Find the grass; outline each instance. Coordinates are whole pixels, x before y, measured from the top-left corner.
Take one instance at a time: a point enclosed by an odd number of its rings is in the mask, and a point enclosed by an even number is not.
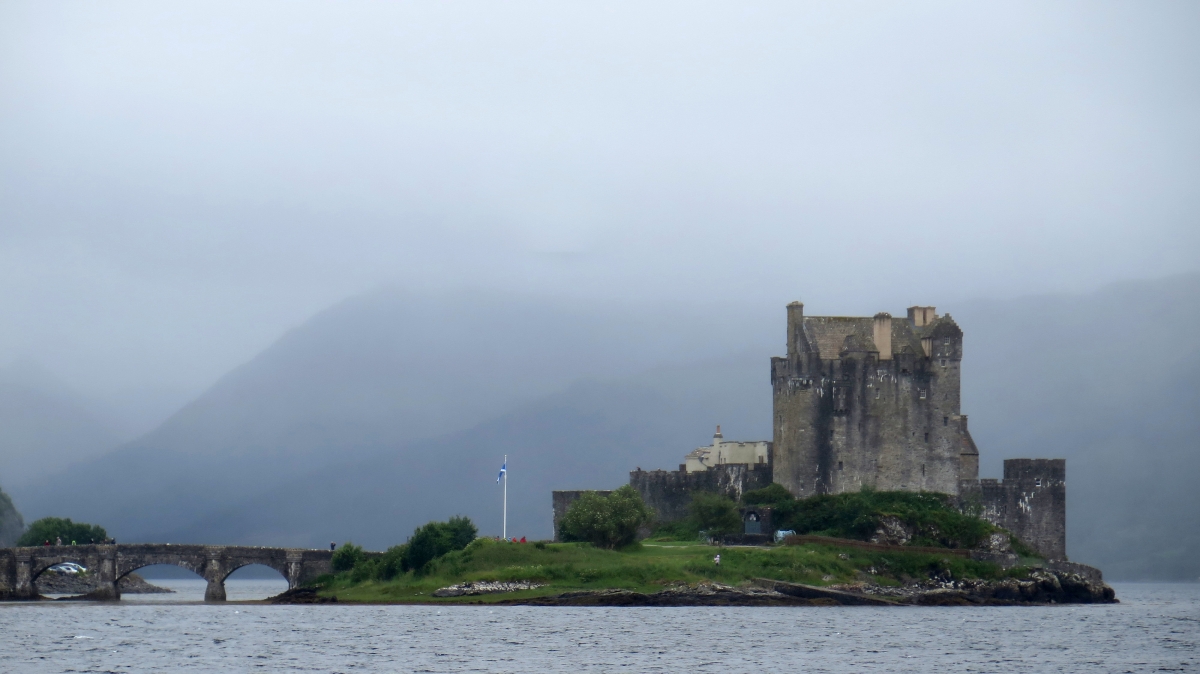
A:
[[[1022,573],[1018,570],[1003,572],[998,566],[959,557],[905,552],[877,552],[823,545],[780,546],[767,548],[719,548],[695,543],[647,542],[616,551],[599,549],[585,543],[539,544],[512,544],[479,538],[464,550],[450,553],[434,561],[423,576],[409,572],[388,581],[373,579],[354,580],[353,570],[318,580],[321,595],[336,595],[339,601],[406,603],[411,602],[465,603],[488,602],[557,594],[574,590],[621,589],[652,593],[670,585],[708,580],[736,586],[757,577],[816,585],[827,585],[869,579],[877,584],[891,585],[948,574],[955,578],[995,578]],[[468,581],[532,581],[546,583],[545,587],[521,592],[453,598],[433,598],[432,593],[439,588]],[[721,554],[721,566],[713,564],[713,555]]]

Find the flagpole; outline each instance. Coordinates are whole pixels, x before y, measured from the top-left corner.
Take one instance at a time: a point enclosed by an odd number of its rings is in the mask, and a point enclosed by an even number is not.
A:
[[[503,498],[503,519],[502,528],[503,538],[507,541],[507,531],[506,527],[507,517],[507,472],[506,468],[507,458],[507,454],[504,457],[504,464],[505,469],[504,473]]]

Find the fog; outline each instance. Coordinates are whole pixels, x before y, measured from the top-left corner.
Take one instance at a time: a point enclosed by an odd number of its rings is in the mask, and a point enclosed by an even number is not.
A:
[[[782,351],[781,307],[802,298],[809,314],[868,314],[915,305],[1018,307],[1023,296],[1085,297],[1089,307],[1113,283],[1200,271],[1200,8],[1191,3],[754,3],[606,3],[592,7],[548,3],[46,3],[0,4],[0,395],[11,402],[0,464],[26,481],[123,445],[153,451],[146,438],[175,436],[239,376],[334,308],[383,291],[407,297],[392,318],[374,316],[355,325],[385,326],[404,358],[374,344],[364,351],[392,361],[377,371],[403,378],[409,360],[421,361],[419,382],[435,387],[438,358],[467,358],[480,343],[521,344],[529,333],[502,311],[520,305],[537,321],[573,320],[572,328],[541,335],[560,361],[535,363],[537,349],[519,347],[473,410],[423,437],[462,432],[583,381],[725,358],[761,359]],[[410,311],[412,304],[443,301],[445,307],[498,312],[495,326]],[[430,423],[458,416],[451,402],[401,414]],[[721,411],[712,404],[663,426],[673,432]],[[394,327],[415,316],[431,329],[424,341]],[[61,392],[33,412],[12,412],[47,391]],[[569,338],[603,355],[585,368],[589,353],[553,340]],[[203,433],[249,427],[224,418]],[[1004,342],[1009,332],[983,334],[983,343]],[[405,436],[390,426],[380,448]],[[1178,330],[1184,352],[1200,341]],[[445,376],[475,374],[458,363]]]
[[[1188,3],[1009,4],[993,7],[917,3],[862,5],[633,3],[590,8],[545,4],[213,3],[189,7],[144,3],[6,3],[0,18],[0,362],[29,357],[89,393],[139,405],[139,391],[188,398],[324,306],[383,283],[430,288],[482,286],[573,297],[652,298],[702,303],[723,299],[805,299],[814,313],[874,312],[878,307],[1093,288],[1109,281],[1195,269],[1200,91],[1200,10]]]

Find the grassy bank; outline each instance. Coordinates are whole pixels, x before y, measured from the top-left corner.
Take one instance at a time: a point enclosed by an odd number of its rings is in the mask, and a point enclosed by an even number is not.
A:
[[[1022,572],[1017,569],[1006,573],[994,565],[954,556],[905,552],[881,552],[822,545],[779,546],[768,548],[720,548],[692,543],[646,542],[621,550],[605,550],[581,543],[543,544],[513,544],[478,538],[464,550],[452,552],[430,563],[423,574],[408,572],[387,580],[355,579],[353,570],[319,579],[320,595],[336,595],[339,601],[380,602],[487,602],[550,595],[576,590],[621,589],[652,593],[674,584],[709,580],[736,586],[757,577],[816,585],[828,585],[868,579],[878,584],[893,585],[935,577],[992,579]],[[469,581],[533,581],[547,584],[543,588],[511,593],[453,598],[433,598],[436,589]],[[712,560],[717,552],[722,556],[719,568]]]

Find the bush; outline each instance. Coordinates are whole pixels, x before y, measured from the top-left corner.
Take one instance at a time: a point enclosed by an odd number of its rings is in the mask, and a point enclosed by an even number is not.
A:
[[[364,557],[364,553],[362,548],[351,543],[347,542],[337,549],[332,556],[331,565],[335,572],[348,571],[352,569],[362,561]]]
[[[595,492],[585,492],[567,511],[560,525],[560,539],[570,542],[589,542],[597,547],[611,549],[627,545],[635,541],[639,527],[651,521],[654,514],[645,504],[636,490],[626,484],[605,497]]]
[[[385,552],[380,561],[378,568],[378,577],[382,580],[390,580],[404,572],[403,560],[407,547],[405,544],[391,547]]]
[[[877,491],[867,488],[854,492],[818,495],[796,500],[781,485],[773,484],[766,488],[747,492],[742,498],[746,504],[772,505],[775,528],[792,529],[799,534],[813,534],[869,541],[884,517],[895,517],[911,528],[914,534],[910,545],[956,548],[974,548],[998,528],[975,515],[961,512],[952,505],[949,495],[931,492]]]
[[[735,503],[730,499],[718,494],[707,492],[698,492],[693,494],[689,508],[691,516],[697,527],[711,535],[718,535],[739,532],[743,526]]]
[[[421,573],[428,563],[448,552],[465,549],[477,536],[477,528],[468,517],[452,517],[448,522],[430,522],[416,529],[400,554],[401,570]]]
[[[47,540],[53,545],[60,536],[64,545],[73,542],[80,544],[102,543],[109,538],[107,532],[101,526],[73,522],[68,518],[46,517],[33,522],[17,541],[17,546],[36,546],[43,545]]]

